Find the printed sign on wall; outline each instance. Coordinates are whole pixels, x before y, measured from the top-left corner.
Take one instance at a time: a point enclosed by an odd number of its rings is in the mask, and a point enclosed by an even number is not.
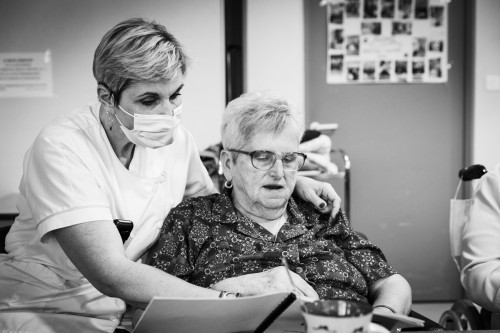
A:
[[[447,51],[448,47],[447,32],[447,1],[443,0],[324,0],[321,4],[326,5],[327,23],[327,83],[332,84],[429,83],[441,83],[447,81]]]
[[[30,53],[0,53],[0,98],[14,98],[37,97],[49,97],[53,96],[53,85],[52,72],[51,51]]]

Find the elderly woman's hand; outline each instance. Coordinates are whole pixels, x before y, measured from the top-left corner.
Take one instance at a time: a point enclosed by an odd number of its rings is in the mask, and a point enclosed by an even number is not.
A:
[[[213,285],[212,288],[218,290],[222,290],[241,294],[245,296],[257,295],[266,293],[286,291],[290,292],[294,290],[287,275],[286,268],[282,266],[280,266],[260,273],[256,273],[225,279]],[[316,299],[320,298],[315,291],[307,282],[294,272],[290,271],[290,274],[296,287],[298,292],[310,298]]]
[[[296,185],[294,190],[296,194],[304,200],[311,203],[322,213],[326,213],[331,212],[333,218],[338,212],[340,208],[341,199],[330,184],[325,182],[320,182],[308,177],[298,176],[297,177]]]

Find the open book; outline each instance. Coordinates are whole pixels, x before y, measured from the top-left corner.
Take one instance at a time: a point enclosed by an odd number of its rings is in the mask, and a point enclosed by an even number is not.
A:
[[[133,332],[138,333],[161,332],[203,332],[207,333],[214,332],[220,333],[227,332],[264,332],[295,300],[295,294],[286,292],[278,292],[264,295],[224,299],[177,298],[155,297],[151,300],[138,322]]]

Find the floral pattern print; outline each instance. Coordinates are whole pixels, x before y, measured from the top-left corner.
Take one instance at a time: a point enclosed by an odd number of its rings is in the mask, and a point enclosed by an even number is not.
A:
[[[386,261],[385,257],[379,248],[354,231],[342,211],[334,219],[328,214],[320,214],[312,205],[294,197],[289,199],[288,208],[289,218],[276,236],[236,211],[232,203],[230,192],[226,189],[220,194],[188,199],[184,201],[171,211],[164,223],[159,240],[151,251],[151,265],[199,286],[206,287],[228,278],[251,273],[257,273],[282,265],[281,257],[286,257],[291,270],[298,274],[314,288],[321,298],[337,298],[368,302],[368,288],[374,281],[397,273]]]

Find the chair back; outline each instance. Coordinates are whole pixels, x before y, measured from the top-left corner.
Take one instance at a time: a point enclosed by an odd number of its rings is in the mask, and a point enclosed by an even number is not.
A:
[[[458,199],[459,191],[463,182],[465,182],[481,178],[487,171],[484,166],[477,164],[460,170],[458,175],[460,179],[454,198],[450,200],[449,230],[450,244],[450,249],[451,255],[459,271],[461,270],[461,258],[463,246],[462,247],[463,239],[463,232],[465,227],[469,221],[469,215],[472,204],[472,198],[464,199]]]

